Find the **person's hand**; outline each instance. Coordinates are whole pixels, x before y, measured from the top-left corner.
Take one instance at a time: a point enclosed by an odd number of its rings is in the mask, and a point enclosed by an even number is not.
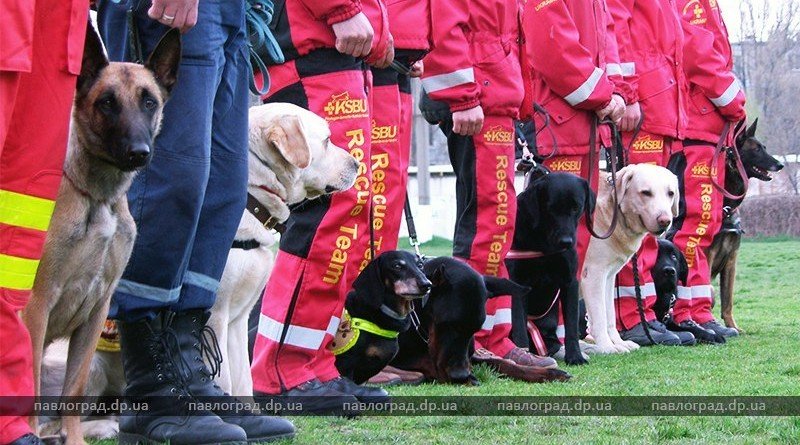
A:
[[[424,71],[424,65],[422,60],[416,62],[410,67],[409,76],[413,78],[417,78],[421,77]]]
[[[374,33],[374,29],[365,15],[361,11],[349,19],[333,24],[332,28],[336,38],[335,47],[340,53],[359,58],[367,56],[371,50]]]
[[[619,129],[624,132],[630,132],[635,130],[637,125],[641,119],[641,109],[639,104],[640,103],[636,102],[626,106],[624,114],[620,122]]]
[[[381,69],[388,68],[394,59],[395,52],[393,44],[393,39],[390,34],[388,45],[385,52],[383,56],[371,64],[371,66]]]
[[[473,136],[479,133],[483,125],[484,115],[481,106],[479,105],[469,109],[454,112],[452,117],[453,121],[453,131],[459,135],[468,136]]]
[[[613,94],[611,100],[607,106],[600,110],[596,111],[598,118],[602,120],[607,118],[613,122],[618,123],[622,117],[625,111],[625,103],[623,98],[617,94]]]
[[[181,33],[185,33],[197,23],[198,15],[198,0],[153,0],[151,6],[148,11],[148,17],[170,27],[179,29]]]

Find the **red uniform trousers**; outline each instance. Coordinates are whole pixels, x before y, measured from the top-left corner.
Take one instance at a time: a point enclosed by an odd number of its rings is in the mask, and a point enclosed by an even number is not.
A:
[[[326,381],[338,376],[333,355],[326,349],[338,327],[347,291],[360,270],[370,261],[368,216],[370,209],[370,145],[371,131],[368,92],[372,78],[361,62],[331,50],[319,50],[308,55],[268,69],[273,88],[266,102],[290,102],[307,108],[325,118],[330,125],[332,142],[350,152],[360,163],[356,185],[349,190],[305,202],[293,210],[282,238],[274,268],[264,294],[252,366],[254,389],[266,393],[279,393],[315,378]]]
[[[68,136],[69,122],[79,64],[69,64],[70,54],[77,52],[78,62],[85,34],[87,7],[64,2],[40,0],[31,9],[33,16],[32,64],[29,71],[0,71],[0,339],[0,393],[4,397],[34,395],[31,338],[19,315],[29,298],[60,183]],[[0,443],[8,443],[31,431],[26,416],[0,415]],[[20,400],[7,399],[0,403],[0,414],[11,408],[17,413],[31,407],[20,407]],[[11,47],[18,42],[3,41],[0,45]],[[3,27],[11,25],[0,20]],[[14,406],[1,406],[7,402]]]
[[[448,139],[449,156],[456,175],[457,220],[454,235],[453,256],[464,260],[480,274],[509,278],[504,259],[511,246],[516,212],[516,196],[514,190],[514,129],[511,117],[486,116],[481,133],[471,138],[452,133],[452,121],[441,126]],[[486,319],[480,331],[475,335],[476,347],[483,347],[502,357],[516,347],[509,338],[511,327],[511,296],[502,296],[488,300],[486,304]]]
[[[682,142],[671,138],[642,131],[631,145],[632,132],[623,134],[624,147],[629,148],[626,155],[625,164],[639,164],[648,163],[663,166],[667,164],[671,153],[679,152],[682,148]],[[617,317],[617,329],[621,331],[630,329],[641,322],[635,291],[635,285],[632,265],[632,261],[623,266],[617,277],[615,299],[615,305]],[[658,251],[658,246],[656,237],[649,235],[644,238],[641,248],[637,251],[639,279],[641,294],[644,300],[643,305],[646,321],[652,321],[656,318],[652,308],[656,300],[655,284],[650,272],[657,259]]]
[[[371,186],[373,205],[373,226],[375,255],[397,248],[399,232],[406,197],[411,131],[410,127],[411,109],[410,83],[407,77],[390,68],[384,69],[373,68],[372,110],[371,165]]]
[[[677,286],[677,299],[673,308],[673,318],[677,324],[690,318],[699,324],[714,320],[711,310],[712,302],[712,288],[710,280],[710,271],[704,250],[712,243],[714,235],[719,231],[722,221],[723,195],[713,186],[712,177],[719,184],[724,184],[725,164],[725,154],[719,156],[717,165],[712,165],[713,154],[716,148],[713,144],[689,139],[683,143],[683,151],[672,156],[668,167],[678,176],[681,196],[680,213],[673,223],[676,231],[672,242],[684,253],[689,270],[686,286]]]

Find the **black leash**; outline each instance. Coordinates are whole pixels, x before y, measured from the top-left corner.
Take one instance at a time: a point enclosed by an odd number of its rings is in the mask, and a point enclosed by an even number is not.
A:
[[[590,234],[594,237],[602,240],[607,239],[612,235],[615,230],[618,223],[619,213],[619,206],[618,193],[616,185],[616,175],[618,168],[617,164],[618,158],[617,154],[620,150],[624,150],[622,143],[622,137],[616,124],[609,120],[600,121],[596,116],[592,121],[592,125],[590,130],[589,153],[589,166],[588,181],[591,187],[592,179],[595,173],[595,169],[599,169],[596,158],[600,149],[595,150],[597,142],[597,132],[600,124],[607,124],[611,128],[612,134],[612,142],[615,153],[607,157],[610,164],[611,176],[609,185],[612,187],[613,209],[612,219],[607,232],[601,235],[597,234],[594,228],[594,218],[588,207],[585,210],[585,223]]]
[[[421,252],[414,221],[408,194],[406,194],[404,210],[409,238],[409,242],[414,249],[417,260],[417,265],[421,268],[425,261],[426,257]]]
[[[136,22],[134,7],[132,6],[126,11],[126,17],[128,28],[128,37],[129,55],[131,58],[131,62],[142,65],[144,63],[144,59],[139,33],[138,26]]]
[[[636,252],[631,259],[636,301],[637,301],[637,306],[640,317],[640,321],[643,327],[646,336],[652,345],[657,345],[650,333],[649,325],[646,320],[640,283],[640,277],[638,267],[638,255]]]

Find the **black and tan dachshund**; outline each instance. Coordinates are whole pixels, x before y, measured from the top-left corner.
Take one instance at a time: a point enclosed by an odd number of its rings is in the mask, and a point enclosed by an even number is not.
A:
[[[355,280],[347,296],[345,306],[346,314],[330,347],[336,355],[336,366],[341,375],[361,384],[376,374],[388,364],[398,351],[397,336],[408,329],[411,324],[409,315],[413,301],[421,299],[428,295],[432,285],[417,265],[417,259],[414,254],[404,251],[386,251],[371,261]]]
[[[664,239],[658,239],[658,253],[656,261],[651,271],[651,275],[655,286],[657,296],[656,301],[653,307],[657,320],[663,322],[669,311],[674,303],[677,295],[677,287],[679,282],[685,285],[688,278],[688,265],[684,255],[671,241]]]
[[[433,284],[429,299],[425,303],[415,302],[417,325],[399,335],[400,350],[392,362],[394,367],[422,372],[428,379],[444,383],[478,385],[478,380],[472,373],[470,358],[474,351],[474,335],[482,326],[486,318],[485,305],[487,299],[503,295],[522,295],[529,289],[516,284],[510,280],[480,275],[464,262],[448,257],[437,257],[426,262],[422,269]],[[512,362],[498,358],[494,362],[487,361],[487,365],[496,367],[501,373],[532,382],[540,382],[569,379],[569,375],[561,370],[516,366]]]
[[[721,315],[726,326],[741,331],[734,320],[732,312],[737,255],[743,231],[741,227],[737,210],[743,199],[735,200],[725,198],[723,204],[724,211],[722,229],[715,236],[709,248],[705,251],[711,271],[712,281],[718,274],[720,278],[719,292],[721,305]],[[772,181],[771,173],[778,172],[785,166],[768,153],[765,146],[755,136],[758,118],[749,127],[737,137],[734,148],[728,148],[725,178],[725,189],[735,195],[741,195],[745,190],[745,184],[736,168],[733,150],[737,149],[748,177],[762,181]]]
[[[578,224],[585,211],[593,212],[596,198],[587,181],[574,175],[565,173],[551,173],[534,180],[517,198],[518,208],[512,250],[506,260],[511,280],[531,288],[529,292],[513,299],[512,314],[512,339],[519,347],[530,347],[530,339],[526,328],[529,315],[535,317],[535,322],[545,341],[550,356],[554,354],[562,347],[556,333],[558,318],[557,306],[554,301],[557,295],[560,300],[565,328],[565,362],[570,365],[578,365],[588,363],[580,350],[578,333],[579,313],[579,287],[577,277],[578,260],[576,246]]]

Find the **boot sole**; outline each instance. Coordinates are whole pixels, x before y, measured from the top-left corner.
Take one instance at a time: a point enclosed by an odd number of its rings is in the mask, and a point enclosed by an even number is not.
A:
[[[138,434],[119,432],[118,437],[118,445],[175,445],[168,441],[162,441],[148,438]],[[196,442],[191,445],[245,445],[250,441],[230,441],[226,442]],[[273,440],[271,439],[267,439],[266,441]]]

